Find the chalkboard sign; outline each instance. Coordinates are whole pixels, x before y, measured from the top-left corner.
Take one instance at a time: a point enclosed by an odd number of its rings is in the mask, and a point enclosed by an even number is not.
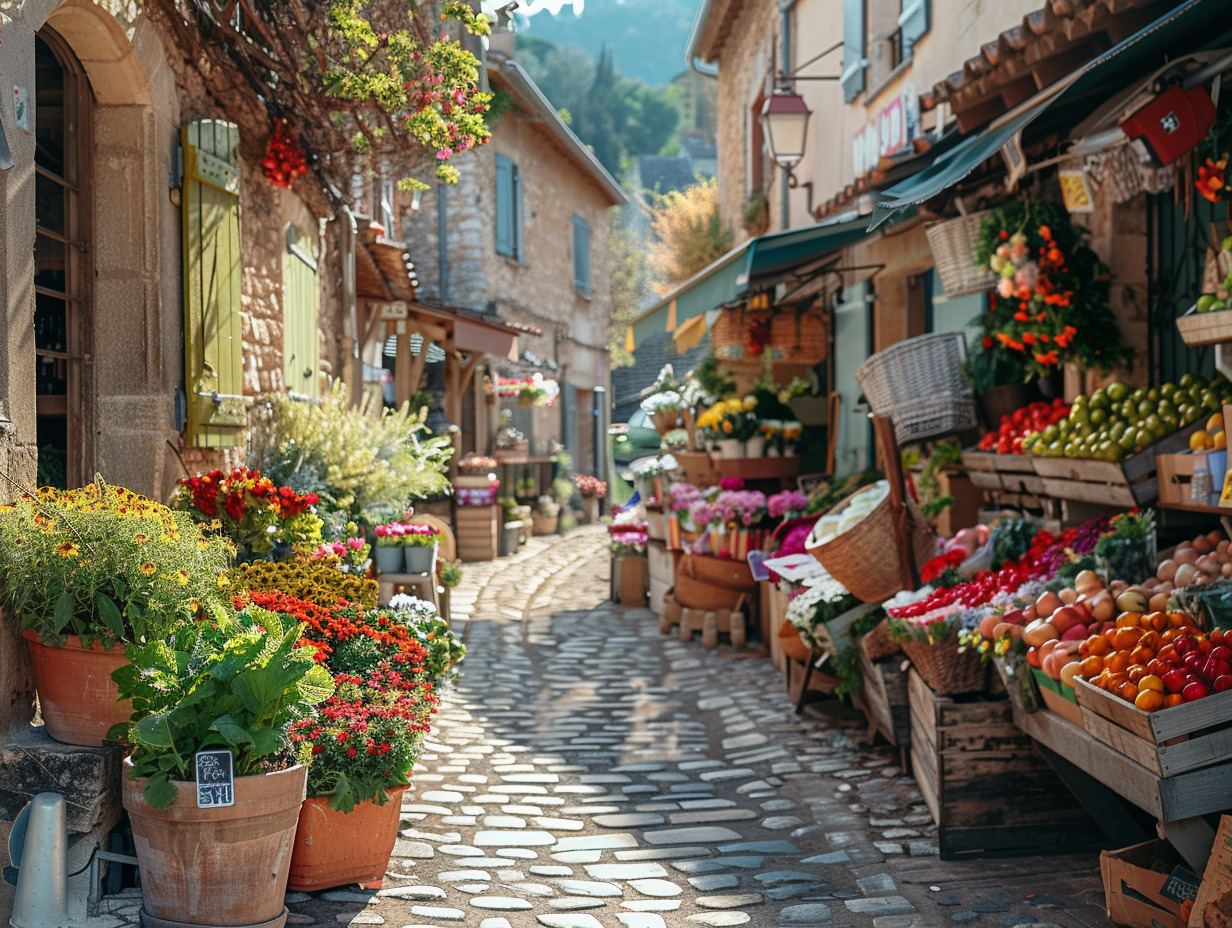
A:
[[[225,807],[234,805],[234,787],[233,756],[230,750],[211,750],[198,752],[196,756],[196,772],[197,804],[199,808]]]
[[[1178,902],[1196,899],[1201,880],[1194,874],[1180,866],[1176,866],[1160,890],[1160,895]]]

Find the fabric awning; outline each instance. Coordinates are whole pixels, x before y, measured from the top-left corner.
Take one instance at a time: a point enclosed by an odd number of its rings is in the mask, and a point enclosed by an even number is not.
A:
[[[741,244],[691,278],[636,319],[631,327],[634,347],[651,335],[666,331],[673,332],[691,320],[738,299],[748,292],[772,284],[773,276],[818,259],[868,235],[867,220],[852,212],[820,224],[763,236]]]
[[[705,314],[693,317],[673,331],[672,335],[677,355],[688,351],[699,343],[705,335],[707,328]]]
[[[1142,61],[1156,58],[1162,63],[1178,43],[1202,37],[1201,45],[1227,32],[1226,24],[1216,25],[1227,18],[1226,0],[1187,0],[1154,22],[1041,92],[1017,109],[942,155],[927,168],[883,192],[878,198],[869,231],[873,230],[901,210],[923,203],[966,178],[982,162],[993,155],[1018,132],[1026,128],[1052,106],[1065,101],[1073,101],[1100,85],[1141,77]]]

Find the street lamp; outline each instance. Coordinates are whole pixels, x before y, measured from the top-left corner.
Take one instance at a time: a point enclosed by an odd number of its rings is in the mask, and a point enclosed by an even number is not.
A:
[[[802,186],[808,191],[807,212],[812,215],[812,181],[801,185],[792,171],[803,157],[807,139],[807,129],[811,112],[802,96],[789,87],[780,87],[765,101],[760,118],[771,160],[785,171],[787,188],[792,189]],[[783,206],[786,212],[786,199]]]

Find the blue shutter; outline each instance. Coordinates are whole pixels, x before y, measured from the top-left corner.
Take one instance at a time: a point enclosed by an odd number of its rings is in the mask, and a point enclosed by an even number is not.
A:
[[[926,33],[930,27],[930,0],[903,0],[903,10],[898,19],[898,23],[901,30],[903,53],[904,60],[913,57],[913,49],[916,41]]]
[[[865,68],[861,63],[865,56],[865,0],[844,0],[843,25],[843,68],[841,80],[845,101],[851,103],[865,88]]]
[[[513,257],[519,261],[524,261],[525,257],[523,241],[523,194],[519,168],[515,165],[511,165],[512,183],[513,191],[512,198]]]
[[[514,205],[513,164],[505,155],[496,154],[496,249],[498,254],[510,256],[514,255],[513,213]]]
[[[589,229],[587,221],[582,217],[575,215],[573,221],[574,286],[578,291],[589,294],[591,288],[591,284],[589,260]]]

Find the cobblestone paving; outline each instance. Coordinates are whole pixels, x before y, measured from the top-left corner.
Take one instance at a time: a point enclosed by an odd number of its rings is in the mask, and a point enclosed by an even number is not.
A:
[[[383,890],[374,893],[353,888],[288,896],[291,924],[389,925],[393,928],[464,925],[486,928],[664,928],[668,926],[866,926],[888,928],[959,925],[1106,928],[1097,854],[954,863],[938,861],[934,826],[914,783],[897,767],[897,752],[867,746],[857,720],[795,715],[770,661],[661,636],[649,610],[620,609],[608,602],[607,557],[603,530],[582,529],[560,539],[536,540],[517,557],[468,567],[453,607],[470,649],[459,686],[445,695],[435,729],[402,806],[402,827]]]

